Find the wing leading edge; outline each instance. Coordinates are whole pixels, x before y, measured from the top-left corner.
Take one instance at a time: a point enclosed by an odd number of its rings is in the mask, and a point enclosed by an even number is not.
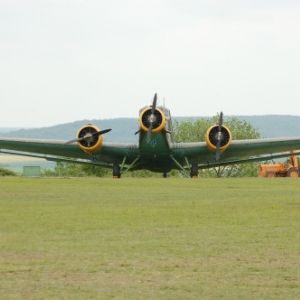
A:
[[[86,153],[75,144],[67,144],[68,141],[60,140],[34,139],[30,139],[18,138],[14,139],[8,138],[0,138],[0,152],[6,154],[19,155],[42,158],[52,161],[63,161],[97,165],[107,167],[112,167],[113,163],[122,163],[124,157],[128,157],[128,162],[137,156],[138,148],[137,144],[111,143],[107,142],[102,144],[102,146],[100,150],[93,154]]]

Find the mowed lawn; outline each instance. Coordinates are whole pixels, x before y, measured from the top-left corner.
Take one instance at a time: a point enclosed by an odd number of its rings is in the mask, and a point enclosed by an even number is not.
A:
[[[0,178],[0,299],[300,299],[300,180],[288,178],[208,179],[152,179],[125,178],[120,180],[106,179],[94,179]]]

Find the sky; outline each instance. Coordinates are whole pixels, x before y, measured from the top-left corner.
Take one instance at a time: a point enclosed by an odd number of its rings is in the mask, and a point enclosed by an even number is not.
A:
[[[158,96],[159,105],[164,105],[170,109],[172,116],[213,116],[222,110],[225,115],[259,115],[272,114],[300,116],[300,1],[292,0],[137,0],[0,0],[0,98],[1,108],[0,127],[44,127],[86,119],[104,119],[124,117],[138,117],[139,109],[151,103],[155,92]]]

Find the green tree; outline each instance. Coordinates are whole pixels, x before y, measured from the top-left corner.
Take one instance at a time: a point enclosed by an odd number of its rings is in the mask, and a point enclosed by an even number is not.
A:
[[[210,126],[218,122],[219,116],[215,116],[211,118],[205,118],[199,119],[195,121],[189,121],[179,122],[175,120],[174,129],[176,141],[181,142],[198,142],[205,141],[205,134]],[[206,170],[200,170],[199,176],[204,177],[253,177],[257,176],[257,167],[258,163],[249,163],[245,164],[239,164],[228,166],[214,168]],[[236,140],[245,139],[253,139],[260,138],[260,133],[249,123],[243,120],[239,120],[238,118],[234,117],[229,117],[224,121],[224,125],[226,125],[230,130],[232,134],[232,138]]]
[[[92,176],[99,177],[104,177],[112,173],[109,169],[108,169],[97,166],[80,164],[76,163],[68,162],[57,162],[55,167],[53,171],[46,169],[43,174],[43,176],[60,176],[65,177],[63,176],[80,177]]]
[[[110,169],[104,168],[99,166],[89,165],[80,165],[81,168],[84,173],[88,176],[104,177],[108,176],[112,176],[112,170]]]
[[[4,168],[0,167],[0,177],[5,176],[17,176],[19,175],[15,172],[11,170]]]
[[[65,176],[78,177],[82,177],[84,176],[84,172],[83,172],[80,164],[65,162],[57,162],[57,163],[55,167],[55,171],[58,177],[59,176]]]

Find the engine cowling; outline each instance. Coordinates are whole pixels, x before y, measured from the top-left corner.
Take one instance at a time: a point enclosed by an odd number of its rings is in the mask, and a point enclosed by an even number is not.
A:
[[[91,124],[88,124],[79,129],[77,133],[77,137],[78,139],[83,138],[85,138],[77,142],[79,147],[84,151],[90,154],[92,154],[98,151],[102,147],[103,139],[102,135],[100,135],[92,136],[93,133],[98,132],[99,132],[99,129],[95,126]]]
[[[210,150],[215,152],[217,149],[217,145],[219,138],[221,142],[220,145],[220,152],[222,152],[228,148],[230,144],[232,139],[232,135],[230,130],[225,126],[221,126],[221,130],[219,133],[219,125],[214,125],[209,128],[206,133],[205,138],[207,146]]]
[[[148,132],[151,123],[153,124],[152,131],[152,133],[156,133],[162,131],[166,124],[166,119],[164,114],[162,110],[158,108],[156,108],[153,115],[152,116],[151,110],[151,106],[150,106],[146,108],[140,113],[139,119],[139,123],[142,130]]]

